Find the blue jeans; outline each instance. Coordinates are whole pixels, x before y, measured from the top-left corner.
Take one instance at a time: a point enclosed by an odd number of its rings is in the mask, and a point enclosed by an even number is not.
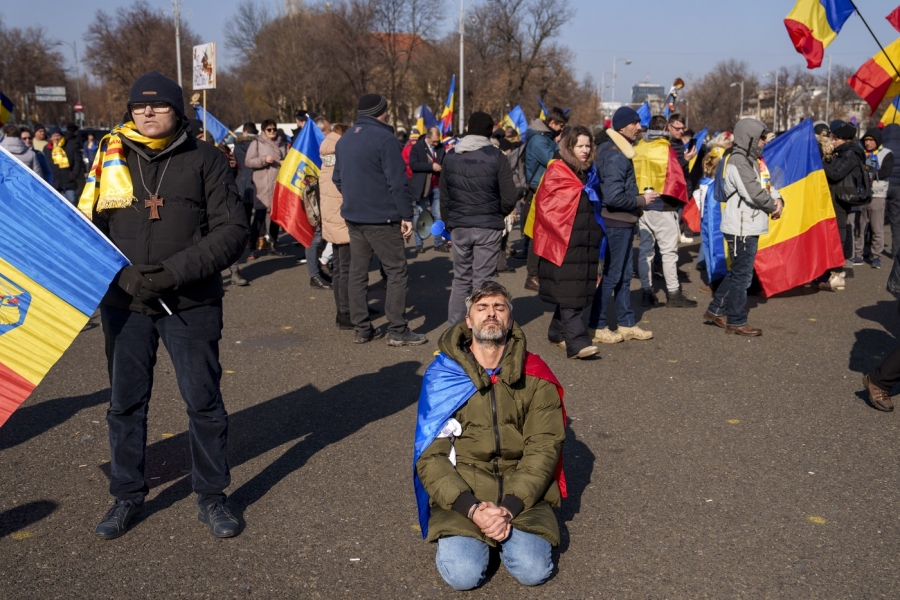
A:
[[[151,395],[158,345],[161,338],[171,358],[180,392],[186,404],[189,421],[189,442],[193,466],[192,485],[201,506],[225,498],[224,491],[231,482],[226,455],[228,419],[220,389],[222,369],[219,360],[219,343],[222,327],[222,305],[217,303],[181,311],[172,316],[164,315],[150,316],[102,305],[101,314],[111,388],[111,399],[107,414],[111,454],[110,493],[118,500],[142,500],[149,488],[144,476],[148,406]]]
[[[309,277],[311,278],[321,275],[318,257],[319,246],[322,241],[321,224],[316,228],[313,240],[312,241],[305,251],[305,256],[307,261],[306,265]]]
[[[608,256],[604,263],[601,285],[597,288],[591,310],[589,322],[590,328],[601,329],[607,327],[607,314],[611,297],[614,297],[617,322],[619,326],[631,327],[635,326],[635,317],[630,305],[630,285],[633,272],[632,256],[635,227],[612,227],[607,225]]]
[[[751,236],[741,237],[728,234],[724,234],[731,260],[731,270],[724,278],[718,288],[707,310],[715,316],[727,315],[727,324],[731,326],[741,326],[747,324],[748,320],[747,301],[747,291],[751,284],[752,280],[755,258],[758,247],[758,236]]]
[[[415,213],[416,217],[424,211],[429,210],[435,221],[441,220],[440,205],[440,196],[439,189],[436,188],[431,190],[427,196],[418,199],[415,209]],[[414,226],[415,245],[419,246],[423,245],[424,240],[419,236]],[[445,242],[442,236],[434,235],[434,243],[435,247],[439,246]]]
[[[453,589],[460,591],[474,589],[483,583],[488,565],[490,547],[485,543],[477,539],[463,536],[452,536],[438,539],[436,563],[441,576]],[[532,586],[540,585],[549,579],[553,570],[550,542],[539,536],[513,528],[508,538],[499,545],[501,561],[509,573],[523,585]]]
[[[77,201],[76,194],[75,190],[62,190],[61,192],[64,197],[72,204],[77,206]]]

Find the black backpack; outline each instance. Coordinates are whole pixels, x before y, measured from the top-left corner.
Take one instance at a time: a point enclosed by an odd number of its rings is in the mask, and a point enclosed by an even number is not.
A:
[[[833,188],[832,192],[835,200],[851,206],[861,206],[868,205],[872,199],[872,183],[870,178],[861,164],[853,169],[850,173]]]

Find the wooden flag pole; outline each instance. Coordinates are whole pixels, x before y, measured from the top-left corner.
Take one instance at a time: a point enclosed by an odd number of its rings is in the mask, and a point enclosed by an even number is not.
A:
[[[206,88],[203,91],[203,122],[204,140],[206,137],[207,133],[207,111],[206,92]]]

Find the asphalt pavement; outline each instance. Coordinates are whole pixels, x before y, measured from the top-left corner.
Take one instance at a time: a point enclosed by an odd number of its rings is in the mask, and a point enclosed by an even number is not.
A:
[[[246,526],[237,538],[216,540],[200,522],[190,484],[187,422],[169,358],[161,350],[150,411],[147,472],[152,488],[143,514],[124,537],[110,541],[95,539],[92,530],[109,507],[106,408],[109,392],[100,321],[96,315],[31,397],[0,430],[0,598],[245,598],[410,598],[455,596],[434,567],[434,546],[421,541],[410,477],[417,394],[445,321],[451,276],[451,256],[430,251],[415,257],[410,248],[408,312],[411,326],[430,338],[424,347],[390,348],[383,339],[359,346],[352,343],[353,333],[336,329],[332,292],[309,289],[306,267],[289,258],[266,257],[244,267],[250,287],[227,287],[222,352],[224,398],[231,417],[229,452],[233,478],[229,502]],[[641,308],[638,280],[632,282],[632,300],[643,327],[653,330],[653,340],[602,346],[599,360],[570,361],[545,338],[552,308],[523,288],[525,265],[498,278],[514,293],[514,316],[528,336],[530,350],[543,356],[565,387],[570,426],[563,454],[570,494],[557,514],[563,534],[556,575],[540,588],[523,588],[498,564],[474,598],[896,598],[900,587],[900,530],[892,499],[898,488],[898,414],[875,411],[862,393],[861,376],[895,347],[900,324],[896,300],[884,290],[891,260],[881,270],[858,266],[843,292],[831,293],[804,286],[774,298],[750,297],[750,323],[764,330],[762,338],[739,338],[701,321],[709,296],[699,292],[700,273],[683,263],[685,293],[701,302],[697,309]],[[372,306],[382,308],[384,295],[377,270],[370,272]],[[697,244],[681,248],[683,258],[696,256]]]

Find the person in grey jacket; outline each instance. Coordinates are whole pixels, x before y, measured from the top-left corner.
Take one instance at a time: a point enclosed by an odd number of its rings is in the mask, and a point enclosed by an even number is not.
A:
[[[35,152],[24,143],[20,138],[20,130],[18,126],[10,124],[5,126],[3,130],[4,136],[0,141],[0,145],[22,163],[33,171],[40,177],[44,178],[44,174]]]
[[[736,124],[734,132],[734,145],[730,154],[723,159],[716,174],[716,185],[721,187],[727,200],[720,227],[726,241],[731,262],[731,270],[722,281],[704,315],[704,320],[725,329],[729,333],[745,336],[760,336],[763,330],[748,325],[747,291],[751,283],[759,236],[767,233],[769,216],[776,219],[780,217],[783,209],[783,202],[779,194],[763,184],[759,166],[759,159],[765,142],[766,128],[762,122],[752,118],[743,118]]]

